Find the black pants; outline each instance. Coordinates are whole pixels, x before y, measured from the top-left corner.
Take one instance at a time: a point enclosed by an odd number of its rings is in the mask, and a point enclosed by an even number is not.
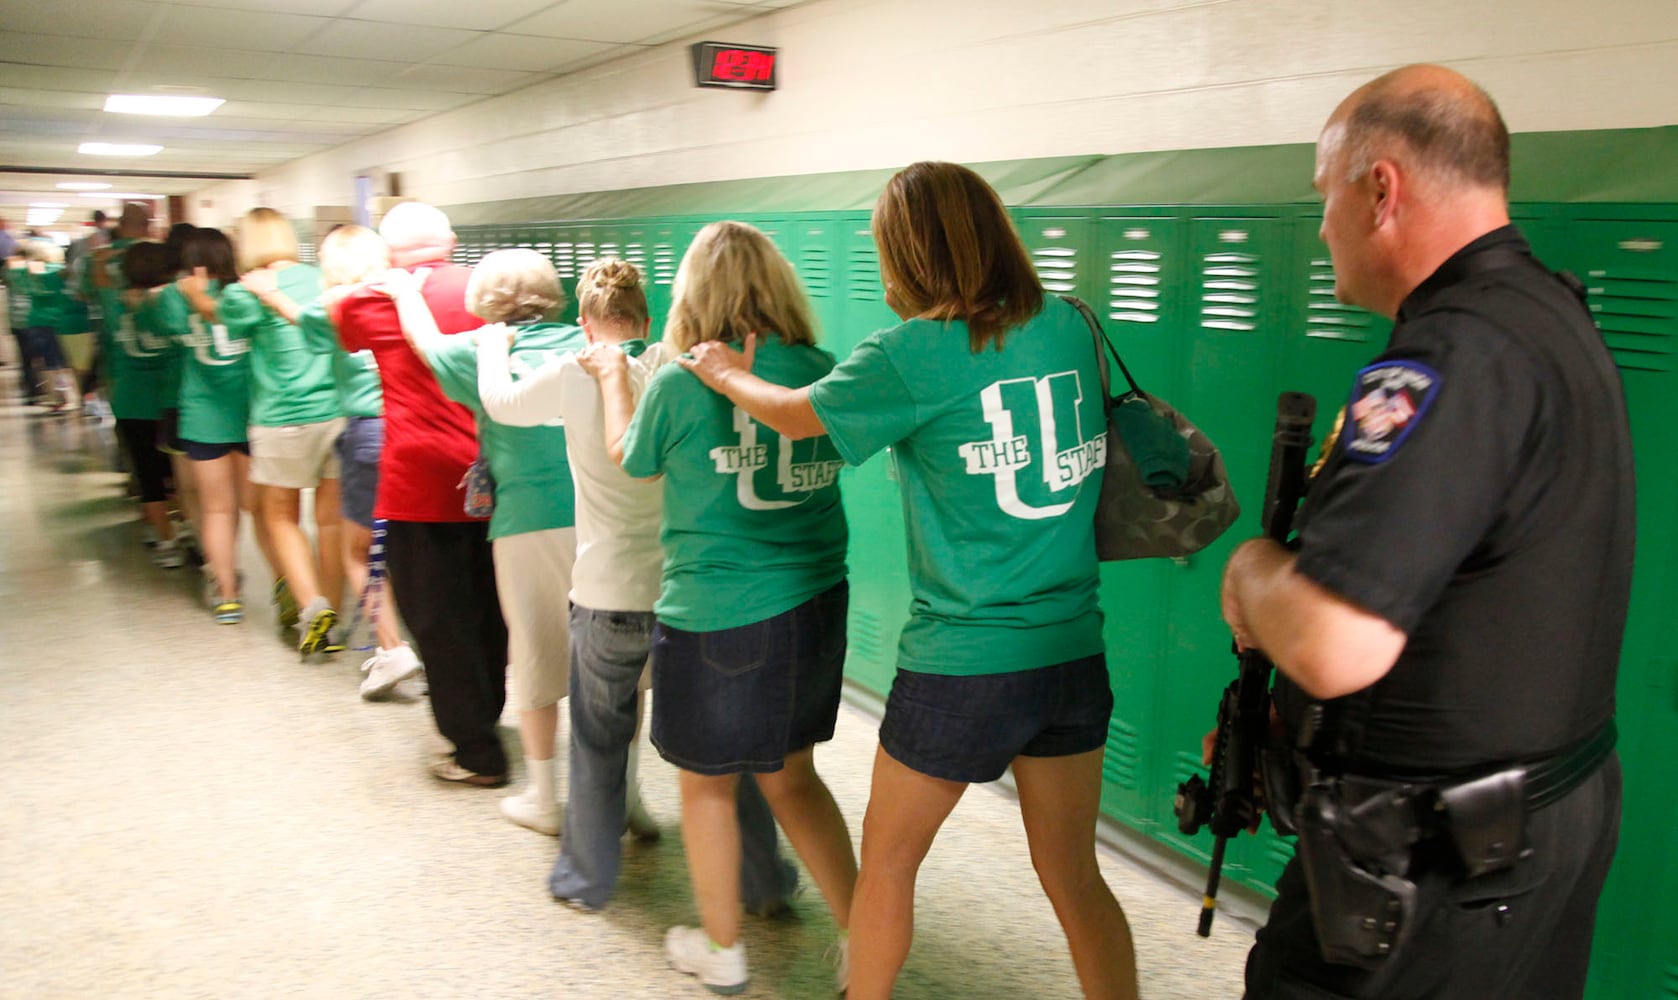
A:
[[[140,493],[140,500],[146,503],[165,501],[172,469],[169,457],[157,449],[158,420],[119,418],[116,422],[117,431],[125,447]]]
[[[439,732],[455,746],[455,760],[463,767],[484,775],[506,775],[509,763],[495,727],[504,706],[508,638],[498,599],[487,522],[435,523],[389,521],[386,527],[386,554],[392,592],[424,662],[433,713]],[[557,607],[562,607],[567,595],[556,595]]]
[[[1584,994],[1597,904],[1619,837],[1622,771],[1615,755],[1598,772],[1561,800],[1527,817],[1528,838],[1535,854],[1509,870],[1455,883],[1420,877],[1416,933],[1399,954],[1374,972],[1323,962],[1313,927],[1306,884],[1298,859],[1288,863],[1278,883],[1278,894],[1245,967],[1248,1000],[1332,1000],[1336,998],[1459,1000],[1498,998],[1576,1000]]]

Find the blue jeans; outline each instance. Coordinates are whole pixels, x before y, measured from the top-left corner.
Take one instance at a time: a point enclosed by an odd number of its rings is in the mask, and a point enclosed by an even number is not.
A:
[[[560,854],[548,879],[552,895],[595,909],[604,908],[612,894],[621,863],[621,838],[626,825],[626,766],[638,719],[637,687],[649,653],[655,616],[650,612],[599,611],[573,605],[570,612],[570,705],[569,789]],[[741,899],[747,909],[760,910],[790,898],[797,886],[797,870],[780,855],[777,832],[771,812],[755,782],[747,774],[739,784],[738,811],[742,842]]]

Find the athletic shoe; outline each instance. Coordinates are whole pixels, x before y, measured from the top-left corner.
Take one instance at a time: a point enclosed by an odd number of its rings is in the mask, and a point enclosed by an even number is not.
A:
[[[556,804],[548,809],[541,808],[535,789],[532,785],[519,795],[505,797],[500,800],[499,807],[503,816],[514,823],[548,836],[558,836],[561,828],[561,808]]]
[[[237,624],[242,622],[243,616],[243,609],[242,602],[237,599],[231,599],[217,604],[214,610],[214,619],[217,624]]]
[[[472,771],[460,765],[450,753],[440,757],[430,765],[430,770],[434,777],[442,781],[485,788],[495,788],[504,787],[508,782],[508,774],[490,775]]]
[[[678,926],[668,929],[665,940],[665,953],[670,965],[678,971],[696,976],[701,984],[714,993],[728,995],[742,992],[747,987],[747,972],[744,944],[739,942],[726,949],[713,944],[703,928]]]
[[[277,622],[281,628],[294,628],[300,623],[300,608],[284,577],[275,580],[272,595],[272,601],[275,606]]]
[[[305,611],[306,626],[299,641],[298,648],[300,655],[307,656],[315,653],[328,651],[329,633],[337,621],[337,613],[326,604],[324,599],[316,598]]]
[[[178,569],[184,564],[183,552],[174,540],[158,541],[152,548],[151,554],[154,564],[163,569]]]
[[[399,682],[421,670],[420,662],[409,646],[403,645],[392,649],[380,648],[362,664],[362,671],[367,674],[360,686],[361,697],[366,700],[374,700],[392,692]]]
[[[647,842],[659,840],[662,831],[657,822],[649,813],[637,794],[627,803],[626,828],[637,840]]]
[[[347,642],[345,636],[346,629],[342,627],[334,627],[328,633],[319,651],[326,654],[334,654],[342,652],[347,648]]]

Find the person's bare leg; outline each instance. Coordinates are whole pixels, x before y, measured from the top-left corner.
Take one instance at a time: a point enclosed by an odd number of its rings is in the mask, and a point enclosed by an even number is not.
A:
[[[786,756],[782,771],[755,775],[756,779],[779,824],[820,889],[839,928],[846,931],[849,927],[858,868],[852,841],[842,813],[813,765],[813,748],[806,748]]]
[[[195,462],[181,455],[169,455],[175,487],[176,501],[178,508],[201,538],[204,532],[203,515],[196,479]]]
[[[285,578],[298,603],[306,607],[321,595],[315,574],[314,561],[300,523],[301,498],[299,490],[263,485],[258,486],[261,518],[268,532],[279,575]]]
[[[167,501],[160,500],[151,502],[144,502],[141,506],[142,516],[144,520],[152,529],[159,541],[173,541],[175,537],[175,532],[173,524],[169,516]]]
[[[1012,766],[1033,864],[1067,937],[1071,955],[1086,997],[1102,1000],[1134,1000],[1139,995],[1134,950],[1129,924],[1099,869],[1095,851],[1095,831],[1102,777],[1102,749],[1076,755],[1049,757],[1016,757]]]
[[[540,708],[522,711],[520,717],[520,736],[524,755],[532,760],[551,762],[555,754],[558,707],[557,703]]]
[[[241,509],[249,517],[254,537],[272,576],[276,579],[284,574],[265,520],[261,513],[261,487],[251,482],[249,476],[250,456],[235,451],[230,457],[234,458]]]
[[[316,540],[318,573],[316,580],[320,592],[334,609],[341,607],[344,599],[345,570],[343,561],[341,500],[338,479],[321,479],[316,488],[314,499],[314,517],[317,533]]]
[[[679,776],[682,805],[683,839],[701,925],[712,942],[723,948],[732,947],[738,941],[741,918],[740,889],[741,846],[736,800],[737,775],[712,776],[681,770]]]
[[[851,915],[849,1000],[887,1000],[909,951],[913,933],[914,891],[917,872],[941,825],[967,788],[967,784],[930,777],[908,767],[878,748],[861,844],[861,861]]]
[[[234,455],[230,454],[216,459],[192,461],[193,474],[198,486],[201,522],[200,527],[206,558],[222,600],[232,600],[238,597],[237,568],[237,536],[239,501]]]
[[[368,555],[371,545],[372,534],[371,530],[349,519],[344,519],[340,529],[342,557],[345,579],[352,595],[351,606],[365,594],[368,574]],[[371,615],[371,607],[364,611]]]

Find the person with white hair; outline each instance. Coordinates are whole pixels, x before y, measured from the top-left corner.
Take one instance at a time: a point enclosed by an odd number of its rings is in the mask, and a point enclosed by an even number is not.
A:
[[[487,522],[466,513],[459,484],[479,451],[473,413],[445,397],[424,359],[412,350],[404,336],[394,302],[382,292],[364,289],[345,298],[338,311],[339,337],[346,351],[372,350],[380,374],[385,405],[385,437],[374,516],[386,522],[386,553],[391,587],[426,666],[432,708],[438,729],[454,748],[431,764],[431,772],[440,780],[478,787],[500,787],[508,782],[508,760],[495,728],[506,698],[507,630],[500,609]],[[427,269],[421,293],[443,335],[475,330],[483,323],[466,308],[466,289],[472,270],[448,263],[456,240],[445,213],[423,203],[403,203],[390,210],[380,226],[393,266],[412,271]]]

